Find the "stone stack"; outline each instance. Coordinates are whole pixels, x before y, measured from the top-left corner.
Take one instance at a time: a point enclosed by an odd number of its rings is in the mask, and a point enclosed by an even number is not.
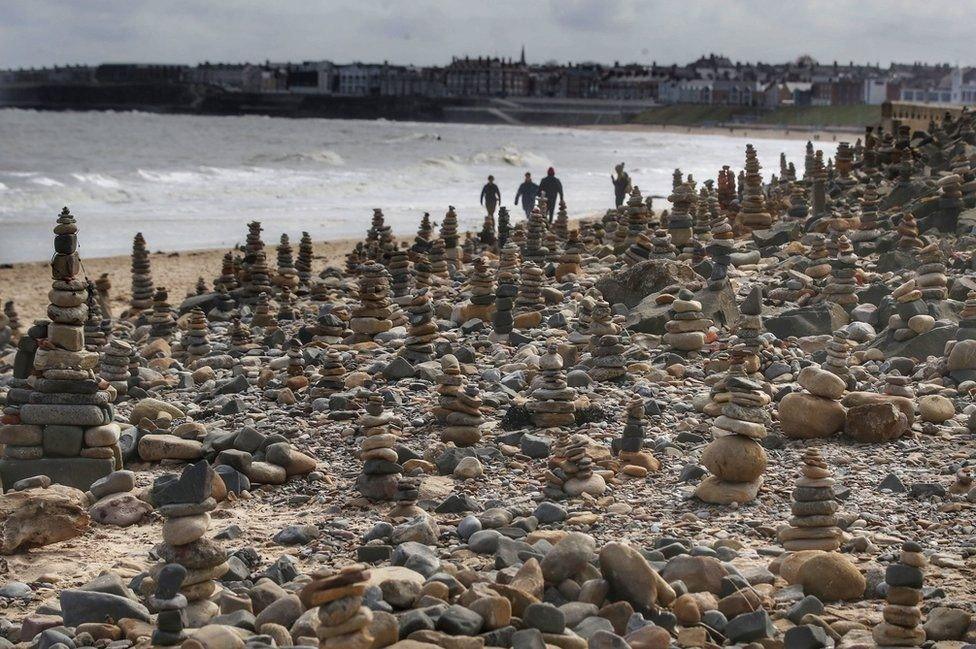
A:
[[[548,485],[547,492],[557,497],[563,496],[576,497],[586,494],[593,497],[602,496],[606,490],[606,482],[602,475],[594,472],[592,458],[586,453],[591,441],[586,435],[580,433],[569,435],[564,433],[560,435],[555,445],[551,467],[546,476]]]
[[[308,287],[311,282],[314,253],[312,240],[309,232],[303,231],[299,245],[298,255],[295,263],[295,267],[298,273],[299,285],[303,287]]]
[[[113,319],[114,313],[111,306],[110,291],[112,287],[111,281],[107,273],[102,273],[95,281],[95,289],[97,298],[103,317],[109,320]],[[9,305],[13,306],[12,302],[8,302]]]
[[[156,288],[153,298],[152,314],[149,318],[150,328],[149,340],[162,339],[168,341],[172,340],[176,330],[177,326],[173,308],[168,301],[168,290],[161,286]]]
[[[903,544],[898,562],[888,565],[885,572],[886,594],[886,604],[883,610],[883,621],[874,627],[872,634],[875,643],[880,647],[921,647],[926,641],[926,632],[922,625],[922,612],[920,607],[923,597],[924,569],[928,563],[919,544],[910,541]]]
[[[363,435],[360,447],[360,458],[363,462],[362,472],[357,481],[357,488],[363,496],[372,500],[392,500],[395,496],[402,468],[395,447],[398,432],[393,428],[394,419],[392,414],[384,409],[383,397],[377,394],[371,394],[368,399],[365,410],[357,422]]]
[[[295,295],[288,286],[283,286],[280,293],[277,314],[278,325],[281,326],[282,324],[296,320],[299,316]]]
[[[309,398],[314,399],[330,396],[345,389],[346,369],[342,362],[342,357],[340,353],[334,350],[326,353],[318,368],[318,378],[309,391]]]
[[[411,519],[424,514],[424,510],[417,505],[420,493],[420,488],[422,480],[420,476],[401,476],[398,482],[397,489],[394,495],[396,505],[389,513],[390,518],[402,518]]]
[[[526,234],[524,247],[522,251],[522,258],[527,262],[533,262],[536,264],[544,264],[548,250],[544,244],[547,228],[546,217],[537,205],[531,212],[528,217],[527,224],[528,228]]]
[[[853,162],[854,156],[852,148],[848,142],[842,140],[838,145],[835,157],[835,169],[837,176],[834,182],[842,188],[848,188],[856,183],[855,179],[851,177],[851,172],[853,168]]]
[[[411,272],[409,256],[406,250],[398,248],[390,252],[387,268],[391,277],[391,285],[392,295],[394,299],[404,297],[410,294],[412,287],[413,277]]]
[[[116,391],[117,395],[125,395],[128,390],[129,367],[133,353],[133,347],[127,342],[113,337],[103,349],[100,365],[100,378],[106,380]]]
[[[829,258],[829,253],[827,249],[825,235],[818,233],[814,233],[810,235],[811,239],[810,248],[806,256],[809,264],[803,273],[815,280],[826,278],[832,271]]]
[[[44,474],[55,482],[85,490],[95,481],[109,474],[122,459],[118,444],[120,427],[113,423],[114,415],[110,394],[102,389],[93,371],[99,361],[99,354],[85,350],[84,324],[88,316],[86,283],[81,277],[81,263],[77,250],[77,224],[66,207],[56,220],[54,244],[55,253],[50,263],[53,281],[47,313],[51,321],[38,321],[19,342],[14,365],[14,381],[7,395],[0,431],[0,443],[4,443],[3,458],[0,462],[0,484],[7,488],[20,479]],[[20,379],[26,380],[33,373],[32,393]]]
[[[647,451],[642,450],[645,433],[644,421],[645,417],[645,406],[643,400],[639,397],[635,397],[629,403],[626,410],[627,416],[620,443],[620,450],[618,456],[625,474],[631,474],[640,475],[640,471],[635,471],[627,467],[639,467],[647,471],[656,471],[660,469],[660,462]]]
[[[727,283],[727,277],[728,267],[731,263],[731,254],[734,248],[734,241],[735,235],[732,227],[727,218],[720,216],[710,222],[711,239],[706,249],[711,258],[712,270],[708,280],[708,286],[710,290],[715,291],[721,290]]]
[[[353,332],[352,342],[362,342],[371,341],[375,335],[390,330],[393,325],[391,319],[392,311],[389,296],[389,285],[388,274],[383,266],[373,261],[363,266],[359,282],[359,297],[362,305],[354,310],[349,324]]]
[[[540,311],[544,308],[545,302],[542,292],[544,281],[544,271],[534,263],[527,261],[522,264],[516,304],[519,312]]]
[[[377,252],[373,259],[377,261],[382,261],[386,253],[394,247],[392,231],[390,227],[385,222],[385,218],[380,208],[374,208],[370,227],[367,232],[366,240]]]
[[[498,274],[498,282],[495,294],[494,311],[492,318],[493,333],[497,337],[507,337],[512,331],[514,324],[514,319],[512,313],[518,290],[514,273],[508,270],[500,270]]]
[[[660,228],[654,231],[653,235],[650,239],[652,246],[650,258],[655,259],[660,259],[675,260],[677,257],[676,250],[671,241],[670,235],[666,229]]]
[[[478,236],[481,246],[491,249],[495,247],[498,241],[497,229],[494,216],[487,212],[483,221],[482,229]]]
[[[449,267],[445,257],[446,253],[444,240],[439,238],[432,242],[429,253],[430,261],[430,273],[433,277],[448,280],[450,279]]]
[[[426,287],[415,292],[411,300],[404,305],[409,323],[409,331],[400,355],[412,363],[420,363],[429,361],[433,358],[434,350],[434,342],[438,333],[438,325],[433,321],[434,311],[431,297]]]
[[[92,352],[101,352],[107,341],[107,336],[103,328],[103,320],[100,306],[97,300],[91,295],[87,301],[89,311],[84,325],[85,345],[86,350]]]
[[[567,385],[562,356],[558,352],[557,344],[550,341],[545,354],[541,356],[539,363],[539,375],[533,383],[535,387],[530,393],[527,408],[535,425],[544,428],[559,428],[573,426],[575,422],[576,398],[575,390]]]
[[[199,276],[194,290],[195,292],[191,294],[189,292],[186,297],[191,297],[195,295],[199,296],[209,292],[205,279],[201,276]]]
[[[629,246],[623,258],[627,264],[632,266],[651,258],[655,246],[652,240],[645,232],[640,232]]]
[[[903,283],[892,292],[892,297],[895,301],[896,313],[891,316],[888,323],[888,328],[893,331],[894,338],[901,341],[910,339],[923,332],[912,328],[913,317],[928,315],[928,308],[922,297],[922,291],[917,288],[917,280],[913,278]],[[917,324],[920,320],[913,320]]]
[[[711,188],[711,182],[710,180],[701,188],[696,211],[694,212],[693,235],[699,242],[705,242],[709,237],[709,224],[712,218],[717,217],[719,208],[717,198]]]
[[[195,307],[190,312],[187,321],[187,328],[181,339],[181,343],[185,353],[192,359],[206,356],[211,353],[212,347],[209,341],[209,325],[205,314],[199,307]]]
[[[449,262],[456,265],[460,264],[460,252],[458,248],[459,237],[458,232],[458,218],[454,206],[449,206],[441,225],[439,237],[443,242],[445,250],[445,254]]]
[[[277,327],[277,315],[276,310],[270,299],[268,292],[261,292],[258,296],[251,322],[250,324],[255,327],[260,327],[266,329],[272,329]]]
[[[562,281],[570,276],[577,277],[581,274],[581,269],[582,255],[584,251],[584,246],[580,239],[580,234],[579,230],[573,230],[569,234],[555,270],[555,276],[558,281]]]
[[[438,378],[437,392],[439,396],[438,405],[433,411],[436,420],[445,427],[441,432],[441,440],[446,443],[453,442],[457,447],[475,446],[481,440],[481,428],[484,422],[480,409],[482,402],[476,385],[466,385],[459,362],[455,356],[448,354],[441,358],[442,373]]]
[[[163,566],[157,577],[155,590],[148,602],[151,608],[158,613],[156,627],[151,637],[152,646],[174,646],[182,643],[187,638],[184,632],[185,624],[185,609],[188,603],[187,598],[180,591],[188,572],[185,567],[177,563],[170,563]]]
[[[544,245],[546,252],[545,260],[547,264],[557,264],[562,252],[562,245],[560,240],[552,230],[548,230],[545,237],[545,243]]]
[[[751,144],[747,144],[746,151],[745,174],[745,183],[739,216],[742,225],[747,228],[756,229],[768,228],[772,223],[772,217],[766,207],[762,187],[762,177],[760,173],[761,167],[755,149]]]
[[[878,208],[880,201],[876,185],[872,183],[868,183],[860,200],[861,214],[857,230],[851,233],[850,237],[857,246],[860,252],[864,254],[874,252],[876,247],[875,242],[883,233],[878,221]]]
[[[276,253],[277,255],[277,272],[274,278],[274,284],[280,288],[296,289],[299,284],[299,271],[295,266],[292,247],[288,235],[282,232]]]
[[[702,349],[706,342],[706,334],[711,324],[710,320],[703,315],[701,303],[692,299],[690,292],[685,299],[676,299],[672,302],[668,311],[669,321],[665,323],[665,333],[662,340],[674,350],[680,352],[696,352]]]
[[[819,450],[815,448],[807,448],[804,453],[799,477],[796,482],[792,496],[791,511],[793,515],[789,522],[789,526],[780,529],[778,537],[784,548],[789,551],[819,550],[829,552],[839,549],[841,542],[841,532],[837,525],[836,513],[838,506],[833,489],[834,481],[826,463],[822,458]]]
[[[239,287],[239,283],[235,269],[235,261],[232,252],[228,252],[223,256],[221,274],[214,283],[214,288],[219,291],[222,288],[228,291],[234,290]]]
[[[852,384],[853,380],[849,367],[850,359],[850,345],[846,331],[843,329],[839,329],[833,332],[832,337],[826,347],[826,351],[827,357],[820,367],[840,377],[848,385]]]
[[[465,319],[477,318],[489,323],[493,311],[495,298],[494,291],[494,279],[487,260],[483,257],[478,257],[473,260],[473,267],[468,284],[470,292],[470,302],[465,311]]]
[[[562,241],[566,241],[569,235],[568,216],[567,207],[564,201],[560,199],[555,219],[552,226],[553,233]]]
[[[300,600],[306,610],[317,610],[318,627],[316,631],[320,649],[371,649],[374,639],[369,629],[373,616],[371,609],[363,605],[363,597],[371,574],[364,565],[356,564],[339,569],[313,574],[312,580],[303,587],[300,593]]]
[[[600,298],[593,306],[587,331],[589,338],[589,348],[591,356],[588,363],[588,374],[595,381],[619,381],[628,377],[623,355],[626,349],[620,338],[620,327],[612,321],[612,311],[610,305]]]
[[[500,206],[498,216],[498,237],[497,246],[500,251],[502,249],[507,245],[511,231],[511,226],[510,215],[506,206]]]
[[[783,434],[788,437],[796,439],[821,438],[832,436],[844,427],[846,420],[846,411],[839,401],[843,395],[847,386],[842,378],[824,369],[812,365],[803,368],[798,375],[798,383],[807,392],[793,392],[787,395],[780,401],[778,411]]]
[[[911,252],[915,249],[924,247],[924,243],[919,237],[919,231],[917,223],[914,217],[911,213],[906,213],[902,217],[897,226],[896,231],[899,237],[897,245],[898,249],[907,252]]]
[[[859,301],[858,297],[855,293],[857,287],[856,276],[858,258],[850,241],[845,235],[841,234],[833,240],[837,252],[835,257],[829,260],[831,271],[823,291],[823,299],[837,304],[849,311],[856,307]]]
[[[498,270],[499,274],[503,272],[508,272],[514,275],[517,274],[521,263],[520,249],[513,243],[507,243],[500,251]]]
[[[432,268],[428,254],[424,252],[414,252],[414,258],[413,275],[414,283],[417,288],[430,288],[435,284],[432,276]]]
[[[411,250],[415,252],[428,252],[433,238],[433,234],[434,230],[430,220],[429,212],[425,212],[422,217]]]
[[[163,543],[156,546],[154,552],[164,561],[150,570],[150,576],[158,583],[167,564],[174,563],[179,564],[188,570],[180,591],[189,603],[185,610],[188,626],[201,627],[218,613],[218,606],[209,599],[217,590],[216,580],[225,574],[229,568],[224,550],[214,541],[205,537],[211,525],[210,512],[217,506],[212,494],[214,472],[204,459],[185,468],[181,475],[166,474],[156,479],[151,489],[151,499],[156,510],[163,518]]]
[[[216,305],[206,314],[209,321],[218,322],[229,322],[239,315],[236,303],[234,299],[230,294],[225,286],[222,285],[217,287]]]
[[[921,298],[928,303],[945,301],[948,295],[945,259],[938,243],[928,245],[917,251],[915,256],[921,265],[916,269],[916,286],[921,292]]]
[[[270,294],[273,290],[271,283],[271,272],[268,266],[266,256],[265,250],[262,248],[254,252],[251,263],[247,270],[248,275],[247,290],[249,296],[258,296],[264,293]]]
[[[916,395],[914,390],[911,377],[902,375],[898,370],[892,370],[884,376],[885,384],[883,391],[885,395],[905,398],[910,399],[914,399]]]
[[[939,221],[949,227],[954,228],[959,214],[964,208],[962,186],[962,177],[956,173],[952,173],[944,176],[937,181],[937,185],[940,189],[939,198],[939,208],[940,212],[938,217]]]
[[[717,504],[745,503],[754,499],[763,483],[762,475],[767,463],[767,456],[760,442],[767,436],[766,425],[768,417],[763,408],[771,401],[760,384],[746,377],[743,367],[745,356],[741,350],[733,350],[730,365],[729,374],[725,379],[724,388],[728,395],[728,401],[722,406],[721,415],[714,420],[711,430],[713,439],[703,451],[701,461],[711,474],[700,483],[694,495],[705,502]]]
[[[624,245],[633,244],[639,235],[648,229],[648,211],[643,201],[643,197],[638,186],[633,186],[630,197],[627,204],[625,228],[618,227],[618,231],[623,229]]]
[[[344,306],[338,306],[325,313],[320,314],[316,319],[316,324],[314,330],[313,339],[317,342],[325,343],[329,345],[338,344],[350,334],[348,324],[350,317],[350,311]]]
[[[675,187],[668,200],[674,205],[667,221],[667,228],[672,244],[680,248],[689,242],[692,237],[694,223],[692,210],[695,206],[696,200],[694,189],[689,183],[685,182]]]
[[[806,191],[803,185],[799,183],[792,183],[790,190],[790,205],[787,211],[787,216],[792,219],[801,220],[805,219],[809,212]]]
[[[307,380],[305,380],[305,361],[302,350],[302,342],[297,338],[291,337],[286,344],[286,354],[288,361],[286,368],[286,373],[290,381],[301,378],[301,385],[307,384]]]
[[[238,318],[233,318],[229,337],[231,350],[238,355],[245,355],[256,347],[250,327],[244,323]]]
[[[131,259],[131,274],[132,278],[131,287],[130,312],[136,314],[151,307],[154,289],[151,273],[149,254],[146,246],[146,242],[141,232],[136,234],[134,238]]]

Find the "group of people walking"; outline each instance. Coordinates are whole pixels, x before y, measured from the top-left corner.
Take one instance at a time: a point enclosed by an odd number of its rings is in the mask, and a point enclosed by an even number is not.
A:
[[[551,223],[553,219],[558,200],[563,201],[563,189],[561,181],[556,177],[554,168],[550,167],[545,178],[537,185],[532,179],[531,172],[526,172],[523,183],[519,185],[514,200],[516,206],[520,204],[528,218],[535,205],[537,196],[541,193],[546,197],[548,205],[547,219]],[[501,193],[494,181],[494,177],[489,174],[488,179],[482,190],[480,200],[485,207],[489,215],[493,217],[498,205],[502,200]]]
[[[537,185],[533,180],[530,172],[525,172],[524,181],[518,187],[514,200],[516,206],[521,205],[527,217],[531,214],[540,193],[546,197],[548,210],[547,219],[552,224],[558,200],[564,200],[562,182],[556,177],[554,167],[549,167],[545,178]],[[630,177],[624,169],[624,162],[615,166],[611,179],[614,189],[615,205],[620,208],[633,188]],[[480,202],[486,209],[489,215],[494,218],[495,212],[502,199],[500,190],[495,183],[493,175],[489,175],[481,193]]]

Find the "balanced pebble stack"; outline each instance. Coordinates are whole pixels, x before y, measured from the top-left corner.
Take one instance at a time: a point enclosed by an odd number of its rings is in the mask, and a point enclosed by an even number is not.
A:
[[[818,550],[830,552],[840,548],[841,532],[837,525],[836,511],[838,507],[833,488],[834,480],[818,449],[809,447],[804,453],[799,477],[792,495],[791,511],[793,516],[789,522],[789,526],[780,530],[778,536],[785,549],[789,551]]]

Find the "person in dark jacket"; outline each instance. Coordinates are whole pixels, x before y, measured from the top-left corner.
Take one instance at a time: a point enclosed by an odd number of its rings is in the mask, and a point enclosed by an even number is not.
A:
[[[501,196],[499,188],[494,182],[494,177],[489,174],[487,183],[483,187],[481,194],[480,201],[485,207],[489,216],[494,218],[497,205],[501,200]]]
[[[611,180],[614,188],[615,200],[615,207],[621,207],[632,189],[630,176],[624,169],[624,163],[620,163],[615,167],[616,177],[611,173]]]
[[[526,172],[524,182],[518,188],[515,198],[515,206],[519,205],[520,200],[527,218],[531,213],[537,196],[541,187],[532,181],[530,172]]]
[[[539,183],[539,190],[546,195],[548,212],[547,217],[549,223],[552,223],[557,203],[557,196],[561,202],[563,199],[563,188],[560,180],[556,178],[554,168],[550,167],[547,172],[547,176]]]

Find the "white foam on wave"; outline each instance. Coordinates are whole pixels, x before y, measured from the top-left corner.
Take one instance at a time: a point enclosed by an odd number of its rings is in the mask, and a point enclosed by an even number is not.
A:
[[[65,187],[64,183],[49,177],[45,176],[31,177],[28,181],[34,184],[46,187]]]
[[[251,156],[246,160],[246,164],[253,165],[272,163],[311,163],[335,166],[341,166],[346,164],[344,158],[337,152],[330,149],[322,149],[313,151],[278,153],[259,153]]]
[[[545,168],[553,165],[547,156],[528,151],[522,151],[514,145],[509,144],[495,149],[476,153],[470,157],[470,161],[474,164],[484,165],[502,163],[513,167],[536,168]]]
[[[93,173],[89,174],[79,173],[73,173],[70,175],[80,182],[108,189],[117,189],[121,188],[120,182],[115,178],[103,174]]]
[[[188,171],[160,171],[154,170],[138,169],[136,173],[142,178],[151,182],[170,184],[192,183],[201,180],[200,174]]]

